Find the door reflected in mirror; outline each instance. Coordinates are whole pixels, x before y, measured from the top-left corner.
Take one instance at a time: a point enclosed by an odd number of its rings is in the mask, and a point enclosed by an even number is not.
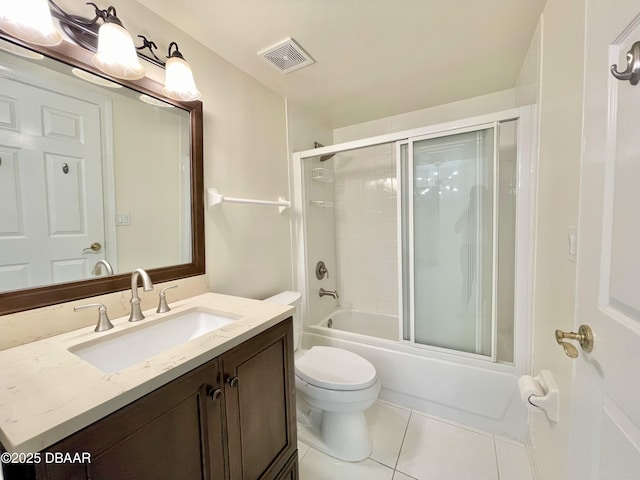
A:
[[[96,278],[110,274],[108,265],[116,275],[130,272],[136,268],[153,269],[191,263],[193,259],[192,216],[192,135],[189,111],[81,70],[73,75],[71,66],[47,57],[29,59],[0,50],[0,293]]]

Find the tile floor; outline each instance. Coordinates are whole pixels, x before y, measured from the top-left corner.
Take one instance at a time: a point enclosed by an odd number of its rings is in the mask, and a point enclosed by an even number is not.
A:
[[[299,458],[300,480],[534,480],[525,446],[508,439],[454,424],[411,410],[384,402],[378,401],[366,412],[373,441],[373,451],[369,458],[361,462],[354,463],[339,461],[299,442]]]

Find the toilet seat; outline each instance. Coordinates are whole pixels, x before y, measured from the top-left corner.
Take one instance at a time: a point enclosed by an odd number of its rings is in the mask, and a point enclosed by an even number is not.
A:
[[[326,389],[344,391],[365,389],[374,384],[377,380],[376,370],[372,364],[360,356],[352,352],[334,347],[314,346],[303,356],[295,362],[295,368],[296,376],[313,386]]]

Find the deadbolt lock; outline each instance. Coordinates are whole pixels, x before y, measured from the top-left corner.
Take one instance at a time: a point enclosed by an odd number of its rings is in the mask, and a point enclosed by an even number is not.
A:
[[[578,355],[578,350],[571,344],[563,340],[576,340],[584,352],[592,352],[594,342],[592,330],[588,325],[580,325],[578,333],[572,332],[565,332],[561,330],[556,330],[555,333],[556,342],[563,347],[565,354],[571,358],[576,358]]]

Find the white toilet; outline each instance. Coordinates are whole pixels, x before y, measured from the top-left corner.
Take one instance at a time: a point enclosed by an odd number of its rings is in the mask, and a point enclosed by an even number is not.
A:
[[[374,366],[361,356],[346,350],[332,347],[316,346],[307,351],[298,349],[302,328],[302,321],[300,313],[301,294],[297,292],[283,292],[264,300],[269,302],[296,306],[296,311],[293,315],[296,384],[298,421],[301,425],[300,438],[315,448],[341,460],[358,461],[365,459],[371,454],[372,446],[364,413],[377,399],[380,389],[380,383]]]

